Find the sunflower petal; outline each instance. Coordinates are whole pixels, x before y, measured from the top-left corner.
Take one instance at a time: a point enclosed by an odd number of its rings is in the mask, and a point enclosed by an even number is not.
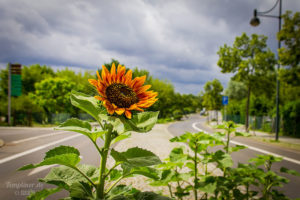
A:
[[[110,74],[111,74],[111,81],[114,82],[115,82],[116,78],[116,72],[115,63],[113,63],[112,66]]]
[[[105,83],[107,82],[107,78],[108,70],[107,69],[103,64],[102,69],[101,76],[104,84]]]
[[[100,76],[98,69],[96,73],[97,73],[98,80],[101,81],[102,80]]]
[[[94,96],[94,98],[98,99],[96,100],[104,101],[107,99],[99,96]]]
[[[89,83],[96,87],[98,87],[98,81],[94,79],[88,79]]]
[[[140,94],[146,91],[150,88],[151,88],[151,85],[147,85],[140,87],[136,92],[136,94]]]
[[[121,115],[125,112],[125,108],[118,108],[114,111],[119,115]]]
[[[141,77],[136,77],[133,81],[132,85],[131,86],[134,90],[137,89],[143,85],[146,79],[146,75],[145,75]]]
[[[125,80],[124,84],[128,85],[129,87],[131,85],[132,79],[132,70],[128,70],[128,71],[125,76]]]
[[[132,114],[130,114],[132,113],[128,110],[125,111],[125,116],[129,119],[131,119]]]
[[[112,104],[110,104],[110,102],[106,100],[103,102],[104,108],[105,106],[107,110],[110,115],[112,115],[115,111],[115,110]]]
[[[118,69],[118,80],[119,84],[120,82],[123,83],[122,80],[126,71],[126,68],[123,66],[122,65],[119,71]]]

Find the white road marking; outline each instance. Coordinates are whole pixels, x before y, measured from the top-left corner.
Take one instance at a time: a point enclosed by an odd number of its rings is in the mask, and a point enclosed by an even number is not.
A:
[[[43,166],[36,168],[35,168],[31,171],[29,172],[28,176],[30,176],[40,172],[59,165],[55,164],[55,165],[51,165]]]
[[[29,154],[40,150],[56,144],[69,140],[73,139],[77,137],[82,136],[81,134],[77,134],[75,135],[74,135],[64,138],[60,140],[55,141],[41,146],[39,146],[35,148],[25,151],[21,153],[16,154],[2,159],[0,160],[0,164],[3,164],[4,163],[18,158]]]
[[[41,135],[28,138],[14,141],[8,143],[11,144],[16,144],[24,142],[27,142],[32,140],[39,139],[45,137],[53,136],[56,135],[66,133],[65,131],[60,131],[62,132],[55,132],[47,134],[45,134]]]
[[[283,159],[284,160],[300,165],[300,161],[298,160],[283,156],[284,155],[281,155],[274,153],[258,148],[248,145],[238,142],[231,140],[230,143],[237,145],[241,145],[245,146],[249,149],[265,154],[268,154],[279,157],[282,157]],[[192,126],[195,130],[204,132],[205,133],[209,134],[209,133],[197,127],[196,124],[199,124],[199,122],[196,122],[192,124]]]

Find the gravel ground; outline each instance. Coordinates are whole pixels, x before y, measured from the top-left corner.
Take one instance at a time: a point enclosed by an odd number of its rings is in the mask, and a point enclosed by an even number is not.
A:
[[[118,144],[114,149],[120,152],[126,151],[129,148],[135,147],[139,147],[151,151],[161,158],[162,161],[168,157],[172,149],[179,146],[185,145],[181,143],[173,143],[168,141],[174,136],[167,131],[168,124],[157,124],[150,132],[146,133],[132,133],[131,137],[120,142]],[[169,195],[169,191],[167,187],[154,187],[150,186],[148,181],[146,177],[142,176],[137,176],[133,177],[127,178],[120,182],[120,184],[131,185],[136,188],[142,191],[150,191],[161,192],[166,195]],[[208,165],[209,171],[214,171],[213,173],[216,175],[221,175],[220,171],[216,170],[214,165]],[[108,160],[108,166],[111,166],[115,163],[111,157]],[[186,198],[189,199],[193,197],[191,196]],[[200,165],[200,173],[202,167]],[[173,189],[175,190],[175,186]]]

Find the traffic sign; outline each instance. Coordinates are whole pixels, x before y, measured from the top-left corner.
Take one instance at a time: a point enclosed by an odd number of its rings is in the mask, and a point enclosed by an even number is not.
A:
[[[21,69],[21,65],[19,64],[11,64],[11,92],[11,96],[20,96],[22,93],[22,86]]]
[[[222,105],[228,105],[228,96],[222,96]]]

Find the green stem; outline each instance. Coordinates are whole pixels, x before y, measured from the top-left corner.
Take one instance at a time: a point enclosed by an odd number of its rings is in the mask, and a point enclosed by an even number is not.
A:
[[[97,198],[100,199],[104,199],[104,195],[105,195],[104,191],[105,183],[105,172],[107,160],[109,149],[111,141],[112,128],[110,127],[105,135],[105,141],[102,153],[102,155],[100,163],[99,179],[99,183],[97,189]]]
[[[171,185],[169,184],[167,184],[171,198],[174,198],[172,192]]]
[[[102,152],[100,148],[99,147],[96,142],[91,139],[91,140],[98,151],[102,158]]]
[[[99,125],[101,126],[102,130],[104,130],[104,126],[102,124],[100,120],[98,120]]]
[[[105,178],[109,176],[109,175],[112,171],[114,169],[122,163],[117,163],[105,174]]]
[[[122,176],[118,179],[109,187],[105,193],[107,193],[105,194],[109,193],[112,188],[119,182],[124,178],[131,175],[133,173],[130,173]]]
[[[90,178],[86,176],[83,172],[76,167],[72,166],[68,166],[71,168],[77,171],[78,172],[84,177],[91,183],[92,186],[93,184],[93,187],[97,188],[95,184],[94,184],[92,180],[90,180]]]
[[[197,165],[197,153],[198,147],[196,142],[195,144],[194,159],[194,171],[195,175],[194,176],[194,188],[193,186],[194,194],[194,199],[197,200],[197,189],[196,189],[198,184],[198,180],[197,176],[198,172]]]

